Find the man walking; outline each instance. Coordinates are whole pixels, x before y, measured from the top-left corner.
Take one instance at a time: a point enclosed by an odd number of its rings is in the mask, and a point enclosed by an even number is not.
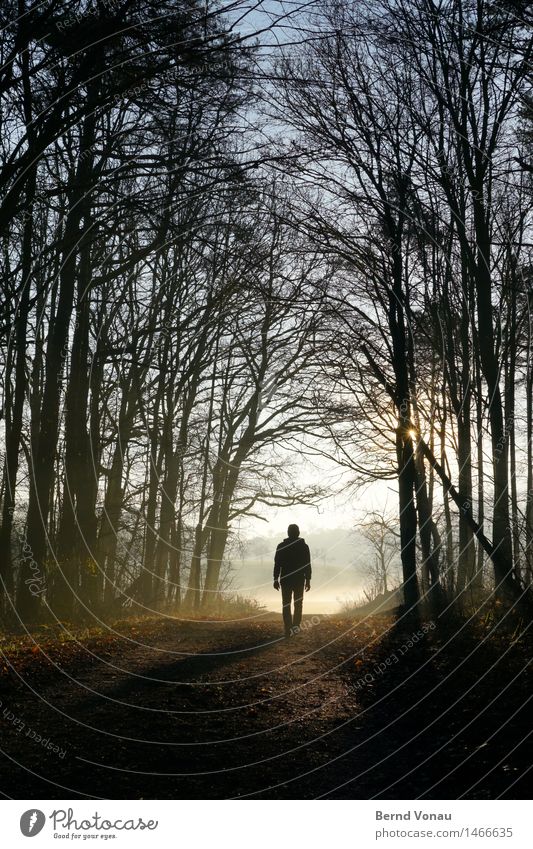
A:
[[[304,588],[306,592],[310,590],[311,568],[310,550],[304,539],[299,536],[299,528],[295,523],[288,526],[288,536],[277,547],[275,556],[274,575],[274,588],[279,591],[281,585],[283,619],[286,638],[297,632],[301,623]],[[294,599],[294,613],[291,612],[291,605]]]

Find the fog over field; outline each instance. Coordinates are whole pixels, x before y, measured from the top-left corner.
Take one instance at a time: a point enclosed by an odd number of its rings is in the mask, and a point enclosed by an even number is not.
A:
[[[305,599],[304,613],[332,613],[338,610],[344,601],[361,597],[366,578],[364,572],[365,566],[374,556],[369,545],[357,532],[342,528],[312,529],[307,534],[302,530],[302,535],[310,546],[313,572],[312,589]],[[273,560],[276,546],[285,535],[282,528],[280,533],[271,532],[246,539],[234,547],[231,558],[232,571],[232,586],[239,594],[256,598],[270,610],[278,610],[280,606],[280,596],[272,587]]]

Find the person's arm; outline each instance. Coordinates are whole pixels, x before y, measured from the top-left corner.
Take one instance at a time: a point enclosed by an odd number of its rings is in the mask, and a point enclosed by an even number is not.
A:
[[[274,562],[274,570],[273,574],[274,584],[273,584],[275,589],[279,590],[279,578],[281,569],[280,554],[280,546],[278,545],[275,555]]]
[[[310,585],[311,578],[312,574],[311,562],[311,558],[309,546],[308,547],[306,543],[306,554],[307,562],[304,573],[305,577],[306,585]]]

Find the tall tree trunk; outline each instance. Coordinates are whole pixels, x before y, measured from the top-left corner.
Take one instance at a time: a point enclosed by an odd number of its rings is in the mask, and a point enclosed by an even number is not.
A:
[[[123,472],[126,450],[131,437],[137,403],[137,388],[134,376],[135,366],[132,366],[124,387],[119,415],[117,438],[109,474],[97,547],[100,577],[103,582],[103,603],[106,608],[111,607],[116,597],[115,587],[116,575],[116,552],[124,492],[123,479]]]
[[[185,601],[186,606],[198,609],[201,603],[201,558],[208,535],[208,527],[204,528],[203,524],[207,498],[207,486],[210,457],[211,434],[213,417],[214,401],[218,354],[218,332],[214,356],[210,396],[207,420],[207,428],[204,448],[203,469],[198,512],[198,520],[195,530],[194,542]],[[208,516],[207,526],[212,525],[211,516],[215,517],[215,501]],[[221,461],[219,456],[215,464],[213,476],[215,482],[218,467]]]
[[[97,608],[101,601],[101,590],[102,582],[98,564],[98,529],[97,504],[102,448],[102,431],[100,413],[100,406],[104,369],[103,345],[99,326],[97,335],[98,340],[94,357],[89,356],[90,363],[89,376],[90,395],[88,412],[89,426],[89,441],[88,468],[85,486],[81,487],[78,496],[79,515],[82,528],[84,545],[87,556],[86,567],[81,569],[81,596],[90,609]]]
[[[78,164],[75,177],[69,188],[69,208],[62,241],[62,263],[59,278],[59,291],[56,311],[51,325],[46,354],[46,370],[38,440],[30,474],[30,489],[27,520],[27,544],[30,557],[25,560],[20,570],[17,593],[17,606],[19,614],[26,621],[34,619],[39,613],[39,596],[30,590],[36,578],[45,585],[47,571],[46,560],[48,523],[54,479],[54,469],[59,431],[59,412],[63,369],[74,299],[79,234],[91,169],[86,153],[93,146],[95,134],[95,116],[92,112],[85,118],[81,134]]]
[[[455,593],[455,586],[456,582],[453,531],[453,527],[451,515],[449,493],[444,486],[442,492],[444,511],[446,535],[446,575],[445,586],[448,594],[452,597]],[[440,429],[440,463],[443,468],[447,469],[447,462],[446,443],[448,411],[447,407],[448,403],[446,392],[446,385],[444,377],[442,388],[442,415]]]
[[[159,446],[159,406],[157,402],[153,414],[153,421],[150,433],[148,464],[148,493],[146,506],[145,523],[146,529],[143,556],[139,586],[139,596],[143,603],[150,605],[152,603],[153,593],[154,555],[155,554],[157,534],[156,529],[156,519],[158,487],[161,477],[163,452]]]
[[[89,361],[90,292],[91,268],[89,235],[91,228],[90,214],[85,210],[85,231],[81,247],[78,277],[78,300],[71,352],[69,380],[66,395],[63,502],[57,543],[58,559],[58,568],[51,586],[50,603],[59,617],[72,618],[76,604],[86,605],[80,595],[82,584],[82,573],[91,568],[85,533],[90,535],[94,521],[86,496],[94,471],[91,467],[90,437],[88,431]]]
[[[416,565],[416,542],[417,520],[415,501],[416,477],[412,432],[412,400],[410,390],[409,357],[406,322],[404,311],[407,298],[403,285],[403,261],[401,227],[393,225],[389,219],[388,228],[389,233],[394,236],[392,242],[395,249],[392,261],[392,275],[393,285],[388,302],[388,322],[392,341],[393,365],[395,376],[395,399],[398,416],[396,435],[396,446],[399,496],[399,512],[404,601],[407,609],[415,613],[419,599],[419,590]],[[401,208],[401,196],[398,201]]]
[[[528,332],[528,348],[526,382],[526,425],[527,447],[527,485],[525,522],[526,570],[525,581],[528,586],[533,585],[533,342],[532,335],[533,324],[530,318]]]
[[[182,598],[181,577],[182,547],[183,545],[183,513],[184,491],[180,482],[179,492],[179,503],[176,521],[173,526],[171,539],[172,545],[172,550],[170,554],[169,567],[169,581],[168,594],[167,598],[169,605],[173,605],[179,610]],[[182,477],[180,473],[180,481]]]
[[[416,543],[417,519],[414,498],[415,481],[414,468],[413,442],[406,424],[404,416],[400,416],[396,433],[396,442],[398,477],[401,552],[403,576],[403,589],[405,605],[412,613],[416,609],[419,599],[419,592],[416,568]]]
[[[416,477],[416,508],[418,516],[418,529],[422,553],[422,563],[421,572],[423,592],[431,609],[438,613],[441,607],[442,599],[439,570],[440,538],[433,519],[431,504],[428,492],[426,473],[422,454],[417,450],[414,455],[414,469]],[[413,420],[418,432],[420,429],[420,420],[417,393],[417,379],[414,350],[412,340],[408,340],[408,351],[410,390],[413,413]],[[435,548],[435,542],[438,538],[439,544]]]
[[[23,418],[24,401],[27,390],[26,363],[27,345],[27,325],[29,316],[34,228],[33,206],[36,193],[37,164],[35,161],[28,170],[25,189],[24,218],[21,253],[21,293],[16,312],[14,340],[14,357],[8,346],[5,382],[5,440],[4,495],[2,509],[2,523],[0,529],[0,614],[5,614],[5,593],[12,598],[14,590],[14,582],[12,556],[12,535]],[[23,109],[28,143],[31,147],[35,142],[35,130],[33,122],[33,102],[30,79],[29,52],[25,50],[21,55],[21,71],[23,90]],[[14,393],[11,395],[11,363],[14,358]],[[24,4],[21,0],[19,7],[20,15],[24,15]]]
[[[416,502],[417,506],[419,534],[422,552],[422,577],[424,592],[427,596],[430,608],[438,612],[442,604],[442,588],[440,582],[440,566],[439,562],[440,546],[440,538],[435,524],[433,520],[427,487],[427,483],[423,457],[418,450],[415,456],[415,465],[417,477],[416,488]]]
[[[509,441],[511,520],[513,559],[515,580],[520,583],[521,575],[520,534],[517,480],[516,451],[516,388],[517,336],[518,332],[516,310],[516,288],[519,282],[514,272],[514,261],[509,249],[509,282],[507,298],[508,302],[506,332],[507,355],[504,357],[505,413]]]
[[[493,499],[493,535],[492,544],[498,553],[494,563],[496,591],[498,595],[514,597],[521,591],[513,575],[513,556],[509,509],[508,436],[508,427],[505,421],[500,386],[500,371],[495,349],[495,340],[492,307],[492,284],[490,266],[490,238],[485,207],[483,201],[483,184],[477,184],[473,203],[477,253],[475,279],[480,361],[488,392],[488,410],[490,426],[494,494]]]
[[[27,342],[27,327],[30,299],[32,256],[32,242],[34,227],[32,208],[35,195],[36,181],[36,168],[27,183],[27,188],[22,245],[21,270],[21,292],[15,324],[14,358],[10,349],[7,353],[8,362],[5,380],[5,443],[4,492],[0,533],[0,611],[4,610],[4,592],[12,597],[14,589],[12,554],[12,533],[20,447],[22,431],[24,402],[27,389],[26,364]],[[14,361],[14,392],[12,397],[11,390],[12,376],[11,371],[12,357]]]
[[[469,405],[470,391],[463,400],[462,409],[457,418],[457,451],[458,473],[458,490],[462,503],[472,503],[472,458],[471,421]],[[475,553],[474,536],[471,526],[467,521],[463,511],[459,513],[459,550],[456,589],[457,598],[462,602],[462,594],[466,593],[467,597],[472,596],[475,570]]]
[[[239,475],[241,459],[237,456],[224,464],[224,468],[231,470],[221,476],[221,480],[217,484],[214,504],[215,508],[209,521],[210,529],[207,559],[206,575],[203,589],[202,606],[210,606],[216,602],[219,585],[220,573],[229,531],[229,522],[230,508]]]
[[[482,530],[484,526],[485,508],[485,483],[484,464],[483,441],[483,393],[481,369],[479,360],[475,360],[474,364],[476,385],[476,422],[477,438],[476,443],[477,465],[477,489],[478,521]],[[477,548],[476,570],[475,574],[476,592],[479,593],[483,588],[483,574],[485,555],[484,547],[478,541]]]
[[[161,493],[160,521],[155,559],[155,599],[160,603],[164,601],[167,595],[167,580],[168,566],[172,550],[172,529],[175,525],[175,505],[177,494],[179,461],[172,444],[172,429],[167,428],[168,433],[166,438],[170,444],[165,449],[166,460],[165,465],[165,475]]]

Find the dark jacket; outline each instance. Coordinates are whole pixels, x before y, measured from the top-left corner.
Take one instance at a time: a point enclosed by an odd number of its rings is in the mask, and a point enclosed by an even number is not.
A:
[[[303,538],[299,537],[295,539],[285,538],[277,547],[275,556],[274,575],[274,580],[282,580],[291,579],[296,581],[303,580],[310,581],[311,577],[311,562],[310,551],[308,546]]]

